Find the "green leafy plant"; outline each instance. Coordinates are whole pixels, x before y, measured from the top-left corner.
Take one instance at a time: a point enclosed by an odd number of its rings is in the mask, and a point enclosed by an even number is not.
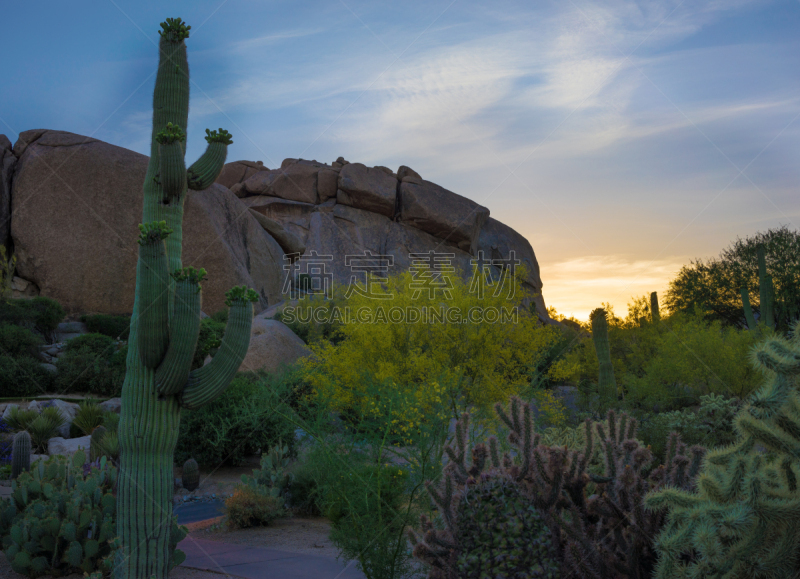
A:
[[[59,302],[44,296],[37,296],[32,298],[19,298],[0,302],[0,320],[28,328],[37,332],[50,344],[55,340],[55,330],[64,317],[65,313]]]
[[[92,315],[84,315],[80,317],[81,321],[85,323],[89,332],[102,334],[111,338],[116,339],[127,340],[129,333],[131,320],[130,316],[101,314],[96,314]]]
[[[10,409],[6,418],[5,421],[9,428],[14,432],[18,431],[27,430],[28,426],[39,414],[39,413],[32,409],[22,409],[17,406]]]
[[[87,350],[99,356],[107,358],[117,350],[115,340],[101,333],[87,333],[71,339],[67,342],[64,348],[64,352],[73,352],[82,349]]]
[[[2,385],[2,392],[4,396],[13,397],[28,398],[42,395],[53,391],[55,379],[53,375],[36,360],[29,357],[13,358],[9,356],[0,356],[0,385]]]
[[[0,323],[0,353],[15,358],[26,356],[29,357],[35,356],[36,347],[42,343],[42,339],[26,328],[7,323]]]
[[[96,401],[82,401],[78,403],[78,409],[72,422],[71,433],[75,428],[75,435],[80,436],[90,435],[96,427],[104,423],[105,417],[105,412]]]
[[[280,439],[287,441],[291,453],[294,445],[294,427],[281,418],[281,414],[289,410],[284,399],[291,393],[292,383],[283,381],[280,376],[270,376],[264,371],[255,373],[237,373],[224,395],[212,405],[183,413],[175,455],[178,464],[192,457],[202,466],[216,466],[224,462],[231,465],[241,465],[248,456],[269,448]]]
[[[49,439],[57,436],[58,430],[66,421],[57,407],[47,407],[38,412],[34,410],[22,410],[17,407],[11,409],[5,421],[13,431],[25,430],[30,434],[34,453],[46,453]]]

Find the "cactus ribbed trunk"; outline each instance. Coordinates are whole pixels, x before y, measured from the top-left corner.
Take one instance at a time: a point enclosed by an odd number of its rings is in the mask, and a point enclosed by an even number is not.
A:
[[[599,308],[593,311],[590,315],[592,330],[592,336],[595,348],[599,366],[598,387],[601,398],[606,401],[611,401],[616,400],[617,394],[617,385],[615,379],[611,358],[608,334],[608,324],[605,309]]]
[[[650,296],[651,322],[655,324],[660,323],[660,313],[657,292],[652,292]]]
[[[226,146],[232,142],[227,131],[206,131],[209,148],[197,163],[204,167],[200,175],[183,164],[189,100],[189,72],[184,39],[188,37],[188,27],[178,19],[168,19],[162,26],[159,61],[153,103],[153,125],[150,158],[144,184],[143,221],[140,230],[135,299],[128,343],[127,371],[122,391],[122,403],[119,429],[120,464],[117,493],[117,532],[122,546],[114,566],[117,579],[167,579],[170,568],[182,560],[179,552],[172,554],[177,538],[172,536],[173,456],[179,429],[182,391],[191,377],[198,395],[206,401],[222,392],[238,366],[219,375],[212,385],[189,372],[198,336],[200,304],[200,283],[206,271],[183,267],[181,257],[183,207],[189,183],[206,187],[216,179],[224,163]],[[238,312],[239,325],[226,327],[225,338],[228,342],[248,343],[252,319],[254,292],[243,287],[230,290],[226,303]],[[231,357],[231,352],[220,351],[218,366]],[[193,323],[186,318],[194,313],[199,319]],[[229,359],[226,368],[234,364]]]

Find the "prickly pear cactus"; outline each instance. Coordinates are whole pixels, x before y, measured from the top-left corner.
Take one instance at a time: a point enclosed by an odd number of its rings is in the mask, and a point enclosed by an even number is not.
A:
[[[11,478],[15,479],[23,472],[28,471],[30,467],[31,447],[31,437],[27,431],[20,431],[14,437],[12,449],[12,471]]]
[[[199,486],[199,466],[195,459],[191,458],[184,463],[182,471],[182,486],[190,492],[196,490]]]
[[[559,564],[555,559],[550,538],[551,534],[537,510],[530,501],[523,496],[518,485],[501,472],[490,472],[479,475],[478,481],[470,476],[463,489],[455,495],[457,519],[455,538],[462,549],[456,560],[457,576],[461,579],[481,579],[490,577],[539,578],[556,579],[559,575]]]

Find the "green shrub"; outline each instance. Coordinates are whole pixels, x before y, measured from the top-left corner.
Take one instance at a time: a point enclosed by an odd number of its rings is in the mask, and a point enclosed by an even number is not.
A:
[[[192,457],[202,466],[217,466],[224,462],[231,465],[241,465],[245,457],[268,449],[281,439],[288,442],[290,454],[294,446],[294,426],[281,417],[291,412],[284,400],[291,386],[277,377],[262,371],[237,374],[221,397],[212,404],[182,413],[179,436],[175,452],[175,461],[179,464]]]
[[[232,496],[225,501],[228,516],[227,521],[228,526],[233,529],[267,525],[274,520],[286,515],[282,506],[283,500],[279,498],[272,496],[267,492],[262,492],[248,485],[240,484],[236,488]]]
[[[26,327],[39,333],[49,342],[53,341],[58,324],[63,320],[65,313],[59,302],[44,296],[38,296],[33,298],[26,298],[12,299],[0,304],[0,321],[6,322]]]
[[[296,463],[295,467],[291,469],[293,475],[288,489],[289,505],[296,514],[310,516],[319,516],[323,514],[320,505],[321,496],[318,481],[318,474],[314,466],[305,461]]]
[[[131,316],[100,314],[86,315],[81,316],[81,321],[85,323],[89,332],[102,334],[113,339],[127,340],[129,333],[131,320]]]
[[[125,373],[125,366],[119,364],[120,352],[114,353],[110,352],[106,355],[98,354],[88,347],[81,347],[66,352],[59,357],[56,363],[58,373],[55,381],[58,392],[69,393],[87,393],[111,397],[120,395]]]
[[[66,342],[64,349],[65,352],[72,352],[83,348],[103,357],[110,357],[117,349],[115,340],[101,333],[88,333],[73,338]]]
[[[0,352],[1,354],[17,358],[24,356],[35,356],[36,346],[42,343],[42,339],[26,328],[7,323],[0,323]]]
[[[16,359],[9,356],[0,356],[0,392],[7,397],[35,397],[53,391],[54,383],[54,375],[42,366],[40,362],[32,358],[24,357]]]
[[[105,413],[98,403],[93,401],[80,401],[78,409],[71,425],[71,435],[74,427],[75,437],[90,435],[94,429],[104,423]]]

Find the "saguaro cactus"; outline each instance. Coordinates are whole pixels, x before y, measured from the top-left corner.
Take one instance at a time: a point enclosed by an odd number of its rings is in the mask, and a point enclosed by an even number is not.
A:
[[[656,324],[660,322],[660,313],[657,292],[651,292],[650,296],[650,300],[651,320],[652,323]]]
[[[224,165],[227,145],[232,142],[226,130],[207,131],[208,150],[186,170],[184,160],[189,98],[189,74],[185,42],[191,28],[179,19],[168,19],[160,25],[159,66],[155,86],[151,154],[144,184],[143,223],[140,227],[136,288],[119,427],[120,469],[117,498],[117,530],[122,546],[115,564],[115,576],[122,579],[166,579],[170,567],[181,562],[180,556],[174,559],[169,556],[172,517],[173,453],[177,438],[181,408],[198,408],[222,393],[240,365],[248,346],[256,293],[242,286],[228,291],[229,320],[220,350],[211,363],[190,373],[192,359],[198,337],[201,300],[200,285],[206,271],[181,266],[183,205],[189,188],[199,190],[212,185]]]
[[[611,360],[609,340],[608,337],[608,324],[605,310],[601,308],[597,308],[591,312],[590,316],[592,328],[592,336],[598,360],[599,366],[598,388],[601,398],[607,400],[616,400],[617,390],[613,367]]]

